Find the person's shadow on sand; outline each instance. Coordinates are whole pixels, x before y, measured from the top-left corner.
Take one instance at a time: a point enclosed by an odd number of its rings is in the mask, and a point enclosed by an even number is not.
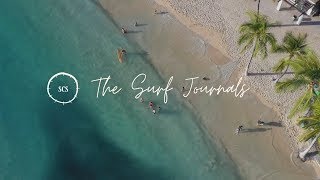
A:
[[[265,124],[263,125],[272,126],[279,127],[283,127],[282,123],[280,122],[265,122]]]
[[[241,133],[250,133],[259,132],[263,132],[273,129],[271,128],[245,128],[241,130]]]

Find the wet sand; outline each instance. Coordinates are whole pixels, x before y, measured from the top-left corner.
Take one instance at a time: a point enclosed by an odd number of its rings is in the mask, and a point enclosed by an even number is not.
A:
[[[209,97],[206,95],[192,95],[186,98],[186,102],[195,112],[202,119],[202,123],[212,137],[213,141],[221,145],[238,166],[245,179],[311,179],[316,176],[311,165],[307,163],[300,163],[294,156],[296,155],[290,149],[288,140],[284,132],[284,127],[279,126],[279,118],[275,112],[261,103],[256,96],[251,93],[245,95],[242,99],[236,98],[232,95],[222,95]],[[201,77],[209,77],[209,81],[198,80],[195,85],[216,85],[223,84],[227,85],[235,84],[238,80],[238,76],[239,70],[236,62],[230,60],[225,54],[214,48],[176,20],[165,8],[157,5],[154,2],[146,0],[125,1],[109,0],[100,0],[108,12],[112,15],[119,26],[128,29],[129,33],[125,35],[130,40],[137,43],[141,48],[137,48],[137,54],[146,56],[165,80],[174,75],[173,87],[179,89],[186,85],[184,79],[197,76]],[[235,128],[240,124],[244,126],[245,131],[238,136],[234,135]],[[264,122],[274,122],[267,126],[257,127],[256,122],[261,117]],[[164,13],[159,14],[154,14],[155,9]],[[137,20],[138,26],[133,26]]]

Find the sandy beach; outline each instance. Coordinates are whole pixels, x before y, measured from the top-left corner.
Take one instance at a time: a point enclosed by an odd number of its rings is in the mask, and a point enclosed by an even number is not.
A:
[[[247,78],[243,74],[244,67],[250,54],[240,55],[236,44],[238,26],[247,19],[243,14],[248,10],[255,9],[256,4],[248,0],[242,2],[212,1],[201,0],[192,2],[185,0],[157,0],[158,5],[154,1],[144,0],[131,1],[99,0],[104,8],[112,15],[119,26],[124,27],[132,32],[127,34],[128,39],[141,46],[141,51],[148,52],[148,58],[164,79],[174,76],[178,80],[173,82],[173,87],[179,90],[187,84],[183,84],[185,78],[197,76],[202,77],[209,77],[209,81],[198,80],[195,85],[218,84],[228,85],[237,82],[240,77],[244,78],[246,84],[251,88],[251,92],[242,98],[226,95],[215,96],[209,97],[205,95],[191,95],[186,99],[186,103],[202,119],[201,123],[212,138],[233,160],[237,164],[244,179],[314,179],[316,174],[311,163],[302,163],[294,158],[298,146],[296,138],[300,132],[294,122],[286,119],[286,114],[293,103],[294,97],[298,96],[299,92],[292,94],[275,94],[270,77],[255,76]],[[293,11],[276,11],[274,2],[263,2],[261,12],[270,15],[272,20],[290,23],[290,16],[285,16]],[[255,72],[268,71],[281,55],[271,55],[266,61],[255,60],[251,71]],[[299,31],[317,32],[316,27],[311,26],[289,27],[291,26],[273,28],[277,37],[282,37],[287,30],[295,28]],[[243,124],[247,132],[235,137],[234,130],[239,124]],[[269,123],[269,126],[257,127],[256,122],[260,118]],[[319,46],[320,40],[310,45],[314,47]],[[163,12],[154,16],[154,10]],[[309,39],[317,38],[310,33]],[[134,27],[135,21],[140,26]],[[210,164],[213,160],[207,160]]]
[[[239,26],[246,21],[247,16],[244,14],[249,11],[256,10],[257,4],[249,0],[232,2],[228,1],[212,1],[200,0],[192,3],[192,6],[189,1],[184,0],[180,1],[174,0],[156,0],[156,2],[167,8],[173,15],[194,32],[199,35],[214,47],[218,49],[222,52],[238,65],[239,69],[238,73],[241,77],[244,72],[244,68],[247,62],[250,57],[250,53],[242,55],[239,51],[237,43]],[[275,94],[273,83],[271,82],[272,76],[251,76],[244,79],[251,85],[251,91],[255,93],[263,103],[275,110],[279,115],[285,124],[287,133],[290,138],[291,147],[296,150],[304,147],[305,143],[300,143],[296,140],[301,132],[294,122],[286,118],[290,109],[301,92]],[[268,16],[271,22],[278,22],[280,26],[272,28],[271,30],[279,41],[284,36],[285,32],[291,31],[297,33],[308,33],[308,38],[309,46],[319,54],[320,36],[320,30],[318,26],[320,18],[315,16],[311,18],[306,16],[300,26],[295,25],[292,20],[292,16],[300,13],[289,5],[284,2],[280,11],[276,10],[277,3],[272,1],[261,1],[261,13]],[[250,72],[272,72],[272,68],[278,60],[285,56],[281,54],[272,54],[264,61],[256,57]]]

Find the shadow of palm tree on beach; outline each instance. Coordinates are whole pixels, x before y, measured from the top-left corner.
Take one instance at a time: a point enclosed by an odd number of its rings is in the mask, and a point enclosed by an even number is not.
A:
[[[320,21],[315,21],[309,20],[307,21],[302,21],[300,25],[294,24],[295,23],[289,24],[283,24],[275,25],[272,27],[286,27],[297,26],[295,27],[304,26],[313,26],[320,25]]]
[[[162,170],[157,168],[151,167],[116,145],[113,140],[102,135],[96,122],[98,122],[96,117],[85,110],[87,109],[78,104],[72,104],[63,106],[63,107],[57,104],[48,104],[47,107],[44,107],[41,114],[45,131],[49,137],[50,147],[55,147],[56,149],[52,155],[53,163],[49,165],[48,176],[44,179],[53,180],[87,180],[110,179],[116,180],[137,179],[147,179],[164,180],[168,178]]]

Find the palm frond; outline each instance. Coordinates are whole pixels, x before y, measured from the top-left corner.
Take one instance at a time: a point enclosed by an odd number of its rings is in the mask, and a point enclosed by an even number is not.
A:
[[[301,87],[306,85],[310,82],[302,78],[296,77],[295,78],[284,80],[286,81],[281,82],[277,82],[276,85],[276,91],[279,92],[286,92],[296,90]]]
[[[283,71],[288,64],[289,59],[288,58],[284,58],[282,59],[273,67],[273,71],[279,73]]]
[[[304,141],[304,142],[308,141],[308,140],[313,138],[320,132],[318,128],[317,130],[311,130],[305,131],[299,139],[300,141]]]
[[[309,90],[298,99],[293,108],[292,108],[288,117],[291,118],[299,112],[301,112],[307,110],[311,105],[311,101],[314,95],[312,89]]]
[[[249,17],[249,20],[241,25],[239,29],[240,35],[238,42],[239,45],[242,46],[241,53],[242,53],[250,48],[255,47],[253,53],[253,57],[256,57],[258,55],[262,57],[262,58],[266,58],[268,55],[268,46],[274,47],[276,43],[276,39],[272,33],[268,32],[268,30],[272,24],[270,23],[269,22],[267,17],[258,13],[253,11],[246,12]]]

